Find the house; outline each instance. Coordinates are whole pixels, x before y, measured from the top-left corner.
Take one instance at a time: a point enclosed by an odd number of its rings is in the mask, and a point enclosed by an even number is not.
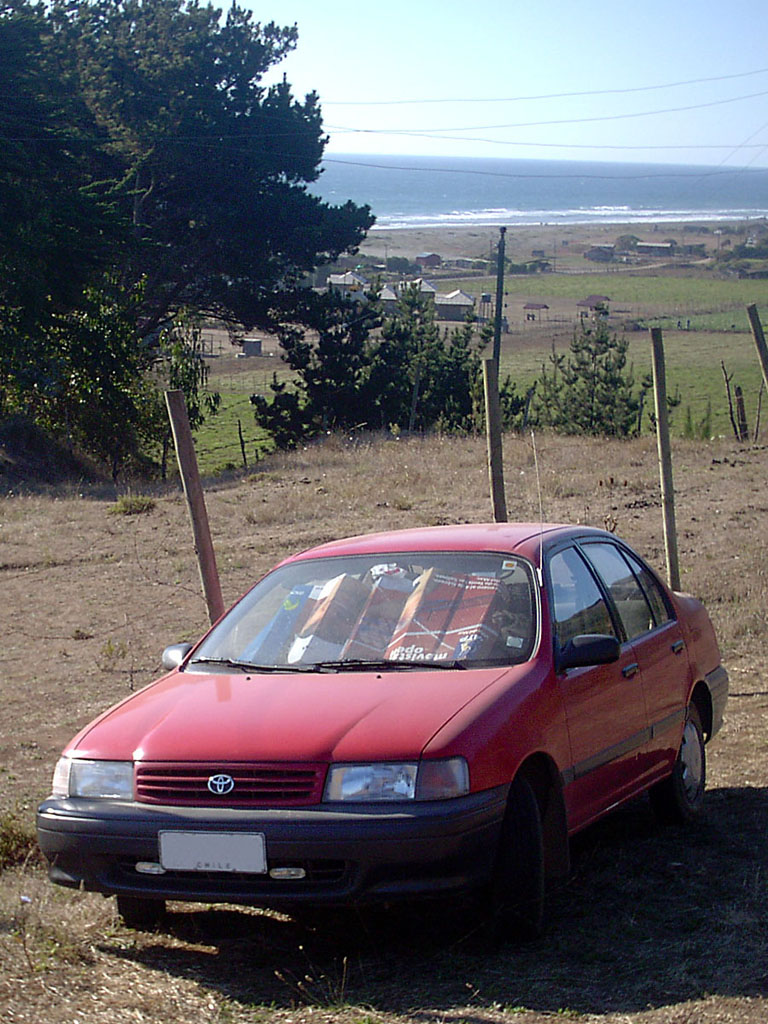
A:
[[[404,280],[399,282],[397,288],[398,294],[401,295],[410,289],[416,287],[422,297],[434,300],[437,293],[437,289],[423,278],[412,280]]]
[[[379,295],[379,301],[382,308],[385,312],[390,313],[396,309],[398,301],[398,294],[388,285],[384,285],[381,289]]]
[[[451,261],[451,265],[459,269],[463,269],[485,273],[491,268],[490,260],[484,258],[464,257],[457,257]]]
[[[456,321],[464,321],[468,313],[472,312],[475,301],[473,297],[457,289],[447,294],[437,294],[435,298],[435,307],[436,315],[439,320]]]
[[[442,259],[440,255],[436,253],[420,253],[415,258],[414,262],[422,268],[432,269],[439,268],[442,264]]]
[[[608,296],[600,295],[589,295],[585,299],[578,301],[576,305],[580,310],[580,318],[586,317],[590,314],[597,316],[608,316],[608,304],[610,300]]]
[[[636,242],[635,250],[638,255],[649,256],[663,256],[670,257],[674,255],[676,250],[676,243],[673,241],[656,243],[650,242]]]
[[[262,355],[262,339],[258,338],[243,338],[242,343],[241,341],[243,355],[247,357],[260,356]]]
[[[584,258],[596,262],[609,262],[613,261],[615,254],[615,245],[611,244],[597,245],[593,246],[584,253]]]
[[[336,291],[346,295],[362,298],[364,294],[369,287],[369,283],[367,279],[352,271],[348,271],[342,274],[333,274],[329,275],[327,283],[328,291]]]

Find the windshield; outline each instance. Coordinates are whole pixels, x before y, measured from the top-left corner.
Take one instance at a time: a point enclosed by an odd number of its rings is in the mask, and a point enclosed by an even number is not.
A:
[[[271,572],[239,602],[197,650],[188,668],[232,667],[295,670],[365,665],[474,666],[523,662],[531,656],[537,631],[533,578],[529,564],[520,558],[481,552],[420,552],[309,559],[288,564]]]

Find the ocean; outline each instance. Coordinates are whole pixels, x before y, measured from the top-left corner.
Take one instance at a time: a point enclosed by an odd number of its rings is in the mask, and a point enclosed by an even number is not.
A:
[[[324,160],[321,178],[311,186],[313,192],[334,205],[349,201],[370,205],[377,219],[374,229],[427,228],[455,226],[669,222],[746,219],[768,217],[768,169],[593,162],[331,154]]]

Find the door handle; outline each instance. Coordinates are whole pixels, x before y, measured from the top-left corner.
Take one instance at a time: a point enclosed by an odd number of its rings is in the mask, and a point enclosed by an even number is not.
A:
[[[630,678],[636,674],[639,670],[639,666],[637,662],[626,665],[622,670],[622,675],[626,678]]]
[[[681,639],[677,639],[671,646],[673,653],[678,654],[684,649],[685,645],[684,641]]]

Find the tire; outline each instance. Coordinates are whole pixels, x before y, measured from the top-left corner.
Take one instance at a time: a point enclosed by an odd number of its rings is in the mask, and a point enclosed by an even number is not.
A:
[[[530,939],[542,935],[544,919],[544,855],[541,816],[539,806],[530,784],[523,778],[517,777],[510,788],[501,835],[496,868],[496,877],[492,892],[495,932],[498,939]]]
[[[116,898],[118,915],[125,926],[137,930],[155,930],[165,917],[166,905],[164,900],[118,894]]]
[[[691,824],[701,817],[703,812],[706,777],[706,756],[701,718],[697,708],[693,704],[688,707],[680,749],[671,775],[651,788],[650,795],[653,808],[659,820],[664,824]]]

